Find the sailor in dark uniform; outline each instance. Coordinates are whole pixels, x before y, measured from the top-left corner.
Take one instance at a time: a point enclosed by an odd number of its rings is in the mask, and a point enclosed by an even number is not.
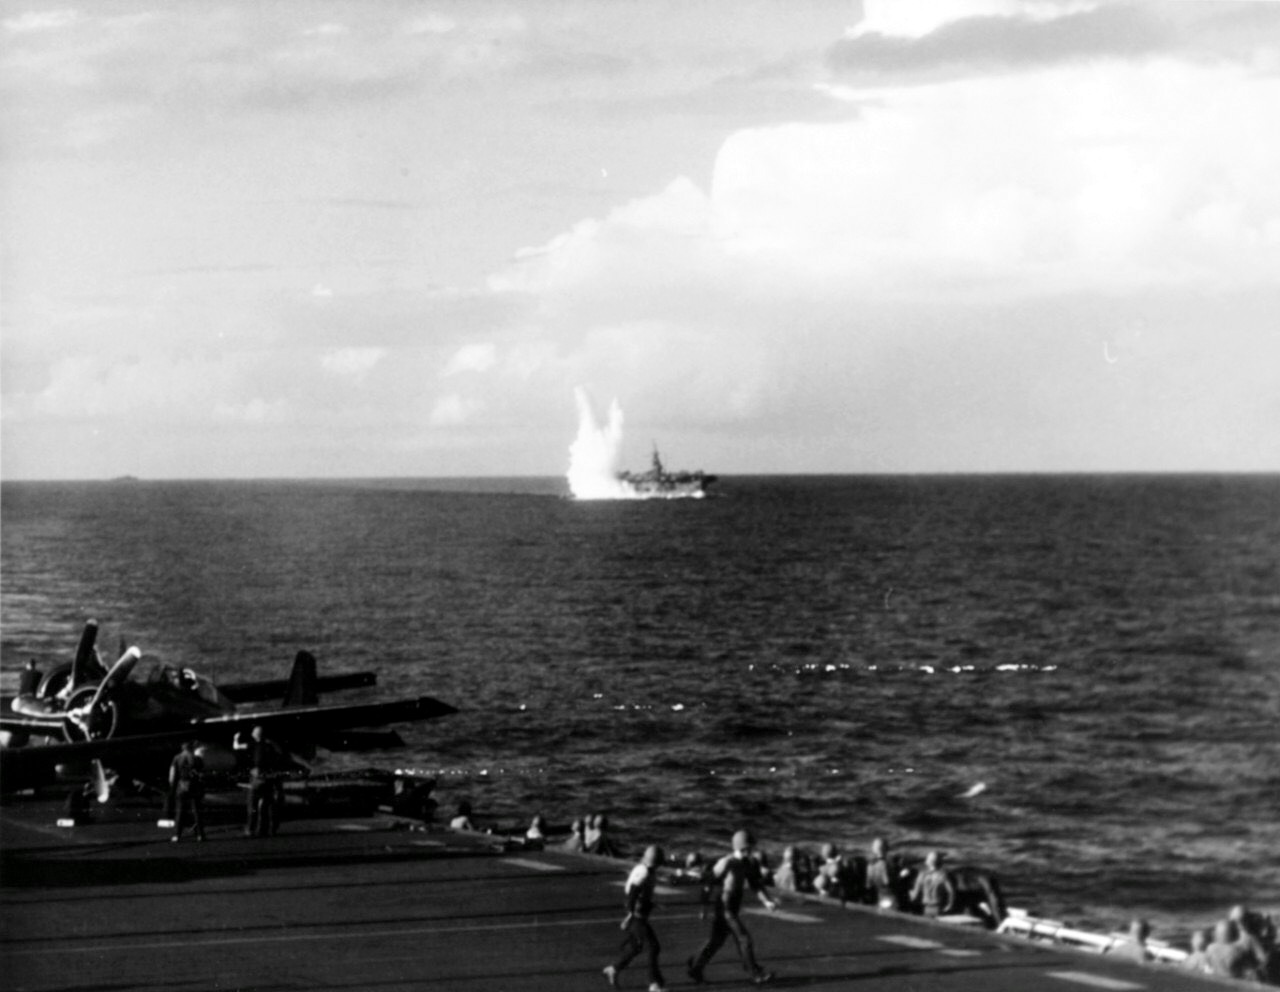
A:
[[[29,660],[20,674],[18,690],[18,696],[25,696],[34,697],[38,690],[42,675],[34,660]]]
[[[270,836],[278,832],[278,809],[281,791],[280,780],[286,769],[284,755],[276,744],[265,736],[262,725],[255,725],[252,729],[249,748],[250,762],[250,772],[247,813],[246,836]]]
[[[642,858],[629,875],[625,888],[627,913],[620,927],[626,932],[620,955],[615,963],[605,967],[604,973],[611,986],[616,987],[619,973],[640,953],[647,950],[650,981],[649,992],[665,992],[665,981],[659,966],[660,945],[649,921],[652,910],[658,868],[664,863],[665,857],[661,847],[651,845],[646,849]]]
[[[752,855],[755,839],[745,830],[740,830],[733,835],[733,853],[722,857],[712,869],[713,879],[719,883],[720,891],[713,904],[714,912],[708,940],[695,957],[688,961],[688,974],[697,984],[704,981],[703,970],[729,936],[735,938],[743,966],[756,984],[762,984],[774,978],[756,960],[751,936],[739,917],[742,900],[747,887],[755,892],[763,905],[772,912],[777,904],[768,894],[758,863]]]
[[[174,835],[170,838],[174,842],[180,842],[187,808],[191,810],[197,841],[205,841],[202,812],[203,798],[203,761],[195,752],[194,743],[189,740],[182,743],[181,749],[172,761],[169,776],[171,792],[174,803]]]

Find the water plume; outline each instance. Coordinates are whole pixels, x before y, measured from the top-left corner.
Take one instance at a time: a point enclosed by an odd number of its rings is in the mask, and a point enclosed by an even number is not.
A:
[[[621,452],[623,417],[621,409],[616,399],[611,402],[607,422],[601,425],[597,419],[589,398],[581,387],[574,390],[579,419],[578,433],[570,448],[570,465],[566,476],[575,499],[588,500],[631,498],[635,493],[618,477],[618,464]]]

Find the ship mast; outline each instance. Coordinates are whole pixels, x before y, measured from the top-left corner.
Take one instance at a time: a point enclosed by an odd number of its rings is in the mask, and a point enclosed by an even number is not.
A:
[[[664,472],[657,446],[655,441],[653,441],[652,466],[652,470],[658,477],[662,476]]]

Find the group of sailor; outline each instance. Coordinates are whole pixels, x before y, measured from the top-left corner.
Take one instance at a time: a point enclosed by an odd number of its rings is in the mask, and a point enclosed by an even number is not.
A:
[[[247,752],[248,780],[245,836],[274,836],[279,830],[280,808],[283,803],[283,778],[292,766],[291,761],[280,746],[266,736],[260,724],[254,724],[247,741],[237,736],[235,749]],[[171,841],[180,843],[189,813],[197,841],[204,841],[203,809],[206,769],[193,741],[186,740],[172,761],[169,770],[169,791],[166,798],[166,812],[171,813],[174,829]]]
[[[687,975],[697,985],[705,982],[704,972],[714,956],[730,937],[734,939],[741,963],[750,981],[758,985],[771,981],[775,975],[756,960],[753,940],[740,915],[743,898],[752,891],[767,910],[773,911],[778,905],[769,893],[769,883],[762,870],[762,860],[755,850],[755,839],[748,830],[738,830],[732,837],[732,850],[712,863],[704,864],[698,856],[686,862],[686,871],[694,871],[693,880],[701,886],[702,919],[711,918],[705,943],[686,962]],[[610,986],[616,988],[622,971],[638,954],[646,953],[650,980],[649,992],[665,992],[667,985],[659,964],[660,943],[649,921],[658,871],[666,861],[662,847],[650,845],[629,875],[625,888],[626,914],[620,925],[624,936],[618,956],[602,970]]]
[[[921,914],[935,918],[953,914],[973,916],[994,930],[1008,914],[996,875],[988,871],[969,867],[951,868],[942,851],[930,850],[919,865],[897,854],[884,837],[875,837],[869,846],[867,855],[842,852],[835,843],[823,843],[816,857],[801,847],[790,844],[783,849],[780,863],[774,868],[762,851],[753,854],[767,883],[781,891],[810,894],[841,902],[876,906],[882,909]],[[689,856],[683,874],[690,875],[701,861],[696,853]]]
[[[1277,926],[1271,916],[1252,911],[1243,906],[1236,906],[1210,929],[1201,929],[1192,933],[1189,952],[1182,965],[1191,970],[1220,977],[1251,980],[1271,985],[1280,985],[1280,944],[1277,937]],[[1145,950],[1144,943],[1145,934],[1138,927],[1145,927],[1144,921],[1138,920],[1131,929],[1130,941],[1136,943],[1140,953]]]
[[[891,851],[887,839],[876,837],[865,856],[842,853],[834,843],[823,844],[816,857],[797,845],[785,846],[776,868],[756,846],[750,833],[742,829],[733,836],[733,850],[712,863],[692,851],[674,869],[672,881],[700,885],[704,920],[710,908],[711,928],[705,945],[687,961],[688,976],[701,984],[706,966],[730,935],[735,938],[743,967],[752,981],[763,984],[774,976],[757,962],[751,937],[738,914],[745,891],[755,891],[766,908],[775,908],[769,888],[936,917],[962,912],[975,914],[991,927],[997,927],[1008,915],[996,878],[987,871],[946,866],[942,852],[931,850],[917,866]],[[1179,967],[1208,975],[1280,985],[1280,944],[1274,919],[1238,905],[1212,928],[1195,931]],[[660,945],[649,921],[658,871],[668,863],[663,848],[651,844],[631,871],[626,886],[626,915],[621,924],[625,936],[618,957],[603,970],[610,985],[616,987],[620,973],[636,956],[647,954],[651,992],[664,992],[666,985],[659,964]],[[558,845],[564,850],[619,856],[619,849],[607,833],[607,817],[597,814],[572,821],[569,838]],[[1126,937],[1107,948],[1107,953],[1142,963],[1157,962],[1148,922],[1134,919]],[[525,832],[524,842],[541,846],[548,842],[549,829],[540,813]]]

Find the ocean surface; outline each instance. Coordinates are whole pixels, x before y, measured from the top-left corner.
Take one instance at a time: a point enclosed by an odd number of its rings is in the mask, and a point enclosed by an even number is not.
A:
[[[864,849],[875,834],[912,853],[934,847],[999,872],[1012,904],[1078,924],[1110,928],[1142,913],[1167,937],[1210,923],[1234,902],[1280,911],[1280,476],[729,477],[708,500],[572,502],[563,479],[198,482],[4,483],[0,493],[0,663],[6,688],[29,657],[47,666],[70,658],[85,619],[98,618],[105,656],[123,639],[156,660],[195,668],[219,680],[282,677],[298,648],[311,649],[326,672],[373,668],[380,683],[349,698],[431,694],[459,706],[459,716],[404,729],[410,747],[375,761],[438,770],[443,807],[468,798],[482,818],[512,824],[540,811],[553,823],[604,810],[628,846],[659,839],[677,851],[723,849],[733,828],[750,824],[768,851],[792,843]]]

